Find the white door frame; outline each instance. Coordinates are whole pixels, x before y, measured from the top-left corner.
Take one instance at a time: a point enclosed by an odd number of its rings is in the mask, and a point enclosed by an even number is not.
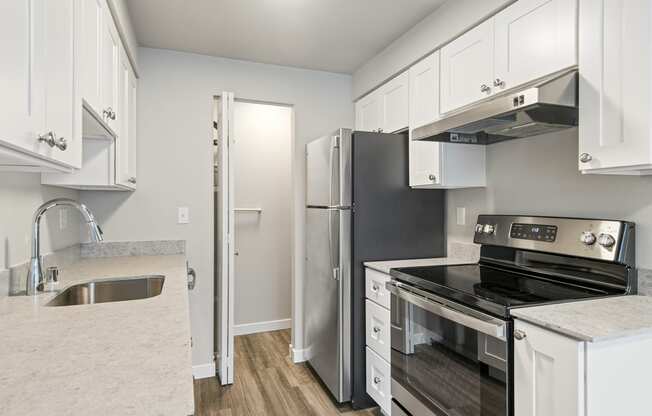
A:
[[[217,220],[218,224],[218,259],[222,259],[217,266],[217,284],[216,293],[220,300],[215,319],[219,319],[219,331],[217,335],[216,355],[218,376],[222,385],[232,384],[234,380],[234,256],[234,186],[234,167],[231,155],[234,143],[233,132],[233,116],[234,94],[230,92],[222,92],[219,99],[222,127],[217,130],[221,133],[218,138],[219,157],[218,164],[219,171],[218,176]]]

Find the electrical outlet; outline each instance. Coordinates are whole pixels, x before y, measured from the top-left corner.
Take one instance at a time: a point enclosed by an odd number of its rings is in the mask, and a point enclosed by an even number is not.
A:
[[[462,226],[466,225],[466,208],[464,207],[457,207],[456,212],[457,221],[457,225]]]
[[[178,207],[178,224],[187,224],[190,222],[189,215],[189,208],[187,207]]]
[[[68,212],[67,208],[63,207],[62,206],[59,210],[59,230],[63,230],[67,228],[68,226]]]

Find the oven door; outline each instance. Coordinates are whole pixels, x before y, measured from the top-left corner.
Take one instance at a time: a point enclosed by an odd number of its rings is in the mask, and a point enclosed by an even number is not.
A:
[[[386,288],[392,293],[391,306],[392,319],[391,340],[392,345],[391,366],[391,392],[395,407],[406,415],[421,416],[511,416],[511,381],[512,373],[510,335],[512,330],[511,323],[466,307],[396,281],[389,281]]]

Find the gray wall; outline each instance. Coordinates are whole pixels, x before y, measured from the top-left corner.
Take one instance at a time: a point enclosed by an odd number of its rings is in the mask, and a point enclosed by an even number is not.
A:
[[[355,71],[353,78],[353,98],[356,99],[369,92],[395,75],[401,72],[422,58],[472,27],[479,22],[515,1],[516,0],[449,0],[431,14]]]
[[[259,207],[263,209],[263,213],[235,212],[235,248],[239,254],[235,258],[235,292],[234,317],[236,326],[241,325],[240,330],[251,330],[250,324],[274,321],[281,321],[286,328],[290,326],[292,300],[291,291],[291,275],[292,255],[291,238],[292,220],[291,211],[292,191],[291,158],[293,127],[292,107],[236,101],[234,112],[234,135],[236,142],[232,153],[234,162],[235,178],[234,206],[248,208]]]
[[[196,366],[212,362],[213,318],[213,288],[212,159],[211,127],[213,96],[224,90],[233,91],[237,98],[290,104],[294,106],[295,130],[293,182],[296,190],[293,201],[295,227],[292,231],[295,243],[293,269],[299,277],[303,273],[305,177],[304,146],[307,141],[340,127],[350,127],[353,123],[350,76],[246,62],[172,51],[143,48],[138,50],[141,74],[138,102],[138,190],[134,193],[87,192],[81,197],[96,213],[103,226],[107,240],[187,239],[188,258],[198,273],[198,283],[191,295],[191,317],[194,343],[193,362]],[[292,333],[295,347],[302,348],[302,288],[300,278],[293,289],[293,317],[296,328]],[[176,209],[179,205],[190,207],[190,225],[176,225]]]
[[[487,147],[487,188],[448,191],[448,224],[449,240],[472,241],[474,223],[479,213],[520,214],[605,218],[622,219],[637,222],[637,262],[639,267],[652,268],[652,238],[652,177],[601,175],[582,175],[578,170],[578,138],[576,128],[559,133],[499,143]],[[466,227],[456,225],[456,207],[467,207]]]
[[[44,186],[40,185],[41,175],[34,173],[18,173],[0,172],[0,230],[0,271],[7,268],[21,264],[29,260],[30,254],[30,239],[32,219],[33,214],[37,207],[47,200],[59,197],[78,199],[78,192],[61,188]],[[68,222],[68,227],[62,230],[59,229],[59,216],[58,209],[53,209],[47,213],[43,221],[41,231],[42,253],[46,253],[78,243],[80,238],[79,217],[76,212],[68,210],[67,214]]]

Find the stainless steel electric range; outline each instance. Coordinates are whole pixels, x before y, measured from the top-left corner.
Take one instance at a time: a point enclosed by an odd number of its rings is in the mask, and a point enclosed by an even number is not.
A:
[[[511,310],[535,305],[631,294],[636,292],[634,224],[622,221],[518,216],[479,216],[475,231],[474,242],[482,245],[480,261],[476,264],[405,268],[393,269],[387,287],[392,295],[391,370],[392,416],[513,416],[513,342],[520,334],[514,334]]]

